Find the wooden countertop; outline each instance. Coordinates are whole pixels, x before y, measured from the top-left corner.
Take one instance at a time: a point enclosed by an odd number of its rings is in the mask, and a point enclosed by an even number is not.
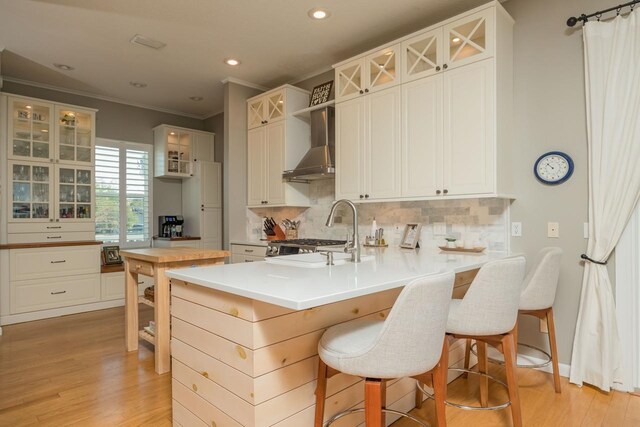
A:
[[[120,250],[121,257],[141,260],[156,263],[164,263],[184,261],[189,261],[206,259],[223,258],[227,257],[231,255],[229,251],[191,248],[185,247],[177,247],[173,248],[148,248],[140,249]]]
[[[36,248],[59,247],[75,246],[96,245],[102,245],[103,241],[60,241],[56,242],[46,242],[24,243],[17,243],[0,245],[0,250],[13,249],[29,249]]]

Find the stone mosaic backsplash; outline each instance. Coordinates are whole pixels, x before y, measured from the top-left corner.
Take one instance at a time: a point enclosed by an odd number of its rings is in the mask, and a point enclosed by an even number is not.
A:
[[[391,245],[399,245],[406,223],[422,223],[421,247],[434,247],[444,244],[444,235],[434,235],[433,223],[446,223],[446,235],[474,243],[478,242],[492,250],[509,250],[509,199],[491,199],[467,199],[428,201],[366,203],[358,204],[359,220],[359,232],[361,240],[370,233],[372,221],[375,217],[378,228],[384,228],[384,235],[387,243]],[[325,224],[334,199],[334,180],[323,180],[310,183],[310,208],[261,208],[247,209],[247,236],[253,239],[263,238],[262,221],[264,217],[272,217],[279,223],[285,218],[301,221],[299,237],[338,239],[345,239],[351,227],[352,215],[348,208],[340,207],[337,213],[334,226],[329,228]]]

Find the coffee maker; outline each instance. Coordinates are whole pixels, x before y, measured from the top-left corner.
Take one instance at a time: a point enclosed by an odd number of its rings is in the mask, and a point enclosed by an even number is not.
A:
[[[183,235],[183,227],[184,221],[183,216],[179,215],[166,215],[162,216],[159,216],[159,237],[163,238],[182,237]]]

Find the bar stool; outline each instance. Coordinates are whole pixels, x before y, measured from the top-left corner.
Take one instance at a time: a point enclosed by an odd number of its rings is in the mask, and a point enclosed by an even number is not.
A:
[[[448,358],[448,341],[444,338],[455,273],[449,272],[414,280],[403,289],[385,321],[360,319],[333,326],[324,333],[318,345],[319,361],[316,397],[315,427],[323,427],[327,379],[338,373],[365,377],[365,408],[346,410],[333,416],[326,425],[330,424],[342,417],[354,412],[365,412],[366,427],[384,427],[385,412],[409,418],[421,425],[427,425],[412,415],[385,408],[386,379],[410,377],[423,381],[433,380],[435,392],[437,426],[442,427],[446,426],[444,398],[446,393]]]
[[[516,374],[515,329],[519,304],[520,291],[525,269],[525,260],[523,256],[489,262],[481,267],[463,299],[452,299],[447,326],[447,335],[457,339],[473,339],[477,341],[479,358],[479,372],[466,369],[451,369],[458,371],[481,375],[480,396],[481,406],[469,406],[447,401],[446,405],[468,410],[497,410],[511,406],[513,426],[522,427],[522,419]],[[482,362],[488,343],[503,353],[505,359],[507,383],[506,385],[487,374],[487,365]],[[508,387],[509,403],[488,407],[488,382],[489,378]],[[421,388],[418,383],[419,393],[424,393],[429,397],[433,397]]]
[[[549,335],[549,343],[551,354],[540,348],[530,345],[516,342],[516,345],[533,349],[545,355],[547,359],[543,362],[535,364],[518,364],[517,367],[528,368],[539,368],[552,364],[555,390],[556,393],[561,393],[561,387],[558,364],[553,308],[560,272],[562,249],[555,247],[549,247],[541,249],[537,256],[536,261],[525,278],[520,297],[519,314],[528,315],[547,320]],[[474,350],[468,340],[465,357],[465,369],[469,364],[469,352]],[[503,361],[487,357],[487,360],[494,363],[503,364]],[[516,326],[516,340],[517,338],[517,324]]]

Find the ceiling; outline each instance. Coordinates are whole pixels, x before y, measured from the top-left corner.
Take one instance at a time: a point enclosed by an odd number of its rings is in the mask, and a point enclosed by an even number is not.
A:
[[[110,98],[124,102],[204,118],[223,110],[223,79],[231,77],[266,87],[289,83],[328,69],[332,64],[486,2],[486,0],[150,0],[0,0],[0,48],[5,48],[2,58],[2,76]],[[156,50],[129,43],[136,33],[167,43],[163,49]],[[331,12],[330,18],[322,21],[311,20],[307,14],[312,7],[323,7]],[[222,60],[230,57],[238,58],[242,65],[235,67],[227,66]],[[75,67],[74,71],[61,71],[54,67],[55,62]],[[147,88],[133,88],[131,81],[147,83]],[[190,100],[191,96],[201,96],[205,99],[199,102]]]

